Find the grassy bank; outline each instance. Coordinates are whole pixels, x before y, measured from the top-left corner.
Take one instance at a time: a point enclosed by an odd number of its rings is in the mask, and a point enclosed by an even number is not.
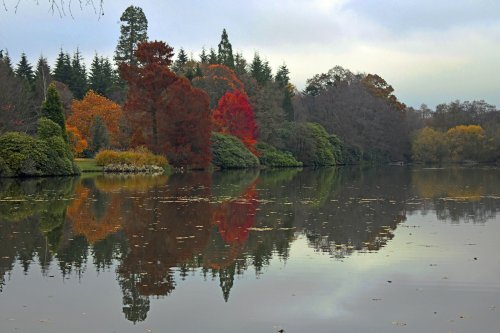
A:
[[[95,159],[79,158],[75,158],[75,162],[78,166],[80,168],[81,172],[102,172],[103,168],[102,167],[97,165]]]

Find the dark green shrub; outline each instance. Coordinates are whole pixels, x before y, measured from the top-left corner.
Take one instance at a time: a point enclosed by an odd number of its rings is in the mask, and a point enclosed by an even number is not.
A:
[[[212,163],[216,166],[222,169],[239,168],[251,168],[259,166],[259,159],[254,155],[245,147],[243,143],[233,136],[219,133],[212,133],[211,141],[212,143]]]
[[[39,139],[46,140],[50,138],[55,136],[58,137],[62,137],[62,130],[60,126],[56,123],[48,118],[43,117],[39,119],[38,123],[37,132],[37,136]]]
[[[42,175],[41,171],[37,169],[38,162],[43,155],[38,149],[37,140],[23,133],[14,132],[10,132],[0,136],[0,158],[2,158],[10,171],[10,174],[5,176],[31,176]]]
[[[272,167],[299,167],[303,165],[302,162],[298,162],[293,156],[290,152],[281,151],[274,147],[268,144],[264,143],[257,143],[257,150],[259,154],[259,158],[260,164],[265,166]]]
[[[315,143],[315,149],[312,161],[311,161],[313,165],[318,166],[322,166],[335,165],[336,163],[334,152],[334,148],[329,140],[329,136],[325,129],[320,125],[316,123],[308,123],[307,126],[310,132]]]
[[[314,123],[294,123],[290,122],[284,124],[278,135],[283,143],[283,147],[277,147],[286,151],[290,151],[297,160],[308,166],[326,166],[336,164],[334,153],[334,148],[330,142],[329,137],[326,131],[321,125]]]
[[[8,177],[11,175],[11,171],[5,160],[1,157],[0,158],[0,177]]]
[[[50,120],[43,117],[38,124],[38,138],[31,137],[23,133],[11,132],[0,136],[0,159],[2,159],[4,164],[1,168],[0,176],[4,177],[31,176],[71,175],[79,173],[78,167],[73,162],[73,157],[68,145],[62,136],[62,132],[59,126]],[[59,133],[59,137],[50,135]]]

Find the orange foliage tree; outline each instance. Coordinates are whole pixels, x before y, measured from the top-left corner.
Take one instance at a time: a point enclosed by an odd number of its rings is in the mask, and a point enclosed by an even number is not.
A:
[[[218,102],[222,96],[228,92],[237,90],[245,94],[244,85],[238,78],[233,70],[223,65],[213,64],[215,65],[209,65],[203,68],[203,76],[195,78],[192,80],[194,86],[206,91],[210,99],[210,107],[213,109],[217,107]]]
[[[74,155],[79,156],[87,147],[88,149],[88,143],[82,136],[78,128],[69,124],[66,124],[66,129],[68,136],[70,146],[74,154]]]
[[[210,111],[208,107],[208,96],[200,90],[193,88],[186,79],[177,77],[169,68],[172,62],[173,49],[164,42],[155,41],[140,43],[135,53],[138,63],[135,65],[122,63],[119,68],[121,76],[128,82],[129,86],[127,100],[124,106],[124,111],[126,116],[135,129],[132,135],[132,145],[144,144],[154,152],[166,154],[171,164],[177,166],[207,167],[211,159],[209,144],[209,139],[211,130]]]
[[[372,95],[379,97],[386,100],[389,104],[399,111],[403,111],[406,107],[405,103],[401,103],[393,93],[394,92],[394,88],[386,82],[383,78],[376,74],[369,74],[364,77],[362,81],[365,86]]]
[[[122,116],[122,111],[120,106],[112,101],[90,90],[81,101],[77,100],[74,100],[71,107],[72,112],[67,121],[68,124],[77,128],[80,132],[83,138],[89,141],[91,134],[91,128],[96,117],[100,117],[104,122],[110,135],[112,145],[118,145],[119,127],[119,123]]]
[[[213,113],[213,119],[215,130],[222,133],[229,134],[238,137],[251,152],[256,155],[256,136],[257,128],[255,121],[254,113],[252,108],[245,93],[236,90],[233,92],[227,92],[219,101],[217,109]]]

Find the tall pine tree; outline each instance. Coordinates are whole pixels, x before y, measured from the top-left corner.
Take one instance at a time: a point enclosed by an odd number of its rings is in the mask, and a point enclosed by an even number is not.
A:
[[[34,74],[31,66],[28,61],[25,53],[23,52],[21,55],[21,57],[20,61],[17,65],[15,72],[16,76],[26,81],[30,86],[33,84],[34,78]]]
[[[294,96],[293,87],[290,82],[289,73],[288,67],[284,64],[278,68],[278,70],[275,77],[275,81],[284,92],[284,96],[282,106],[285,112],[286,119],[290,121],[294,121],[294,111],[292,101],[292,97]]]
[[[134,54],[134,52],[140,42],[147,41],[148,37],[147,35],[148,21],[142,9],[131,5],[125,10],[120,18],[121,24],[120,30],[121,34],[116,49],[114,58],[117,64],[125,63],[131,65],[137,65],[137,60]]]
[[[212,65],[213,64],[218,64],[218,59],[217,54],[216,54],[214,49],[212,48],[211,47],[210,52],[208,58],[208,63]]]
[[[203,47],[202,50],[201,54],[199,55],[200,59],[200,62],[203,64],[207,64],[208,62],[208,55],[207,55],[205,47]]]
[[[113,77],[114,75],[112,66],[108,58],[100,57],[96,54],[93,59],[90,69],[89,76],[89,88],[99,94],[104,96],[109,97],[113,87]]]
[[[14,72],[9,54],[7,49],[6,49],[4,54],[2,49],[1,51],[0,49],[0,61],[2,61],[6,66],[7,64],[7,68],[11,70],[10,71],[11,73],[15,73]]]
[[[50,72],[50,68],[48,64],[47,59],[42,56],[40,56],[38,60],[37,66],[34,79],[34,86],[35,92],[38,98],[40,98],[44,101],[46,98],[47,91],[49,83],[52,82],[52,77]]]
[[[69,86],[72,76],[72,72],[70,56],[61,49],[57,59],[53,74],[53,78],[57,81],[65,84]]]
[[[172,70],[178,75],[184,75],[186,72],[186,68],[185,68],[188,61],[188,59],[187,55],[182,47],[181,47],[178,54],[177,58],[174,62]]]
[[[262,86],[264,85],[271,80],[272,80],[272,75],[271,70],[267,61],[262,61],[258,53],[255,53],[254,58],[250,66],[250,73],[253,78],[255,78],[258,83]]]
[[[217,57],[218,59],[218,63],[226,66],[229,68],[233,69],[235,68],[233,52],[231,43],[229,41],[228,35],[225,29],[223,29],[223,30],[220,43],[218,45],[218,53]]]
[[[234,58],[235,67],[234,69],[237,75],[242,75],[247,73],[247,64],[246,60],[241,53],[236,53],[235,57]]]
[[[69,87],[72,92],[77,99],[82,99],[87,91],[87,75],[85,66],[83,58],[80,53],[78,49],[73,56],[71,64],[71,79],[69,83]]]

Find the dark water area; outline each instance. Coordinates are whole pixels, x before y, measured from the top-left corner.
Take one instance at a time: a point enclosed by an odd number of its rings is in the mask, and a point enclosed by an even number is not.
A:
[[[370,168],[346,168],[173,174],[169,176],[85,176],[80,178],[0,179],[0,332],[276,332],[281,329],[288,332],[497,332],[500,325],[500,169],[487,167],[436,169],[396,167]]]

